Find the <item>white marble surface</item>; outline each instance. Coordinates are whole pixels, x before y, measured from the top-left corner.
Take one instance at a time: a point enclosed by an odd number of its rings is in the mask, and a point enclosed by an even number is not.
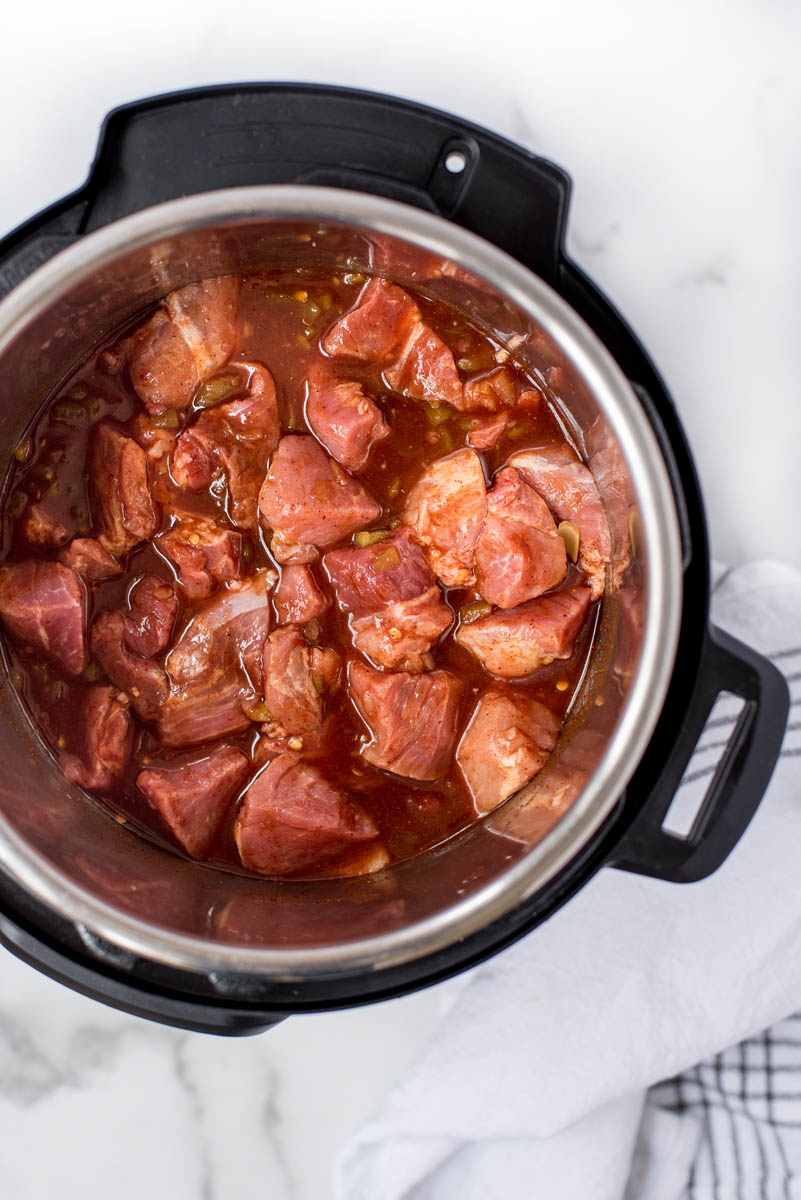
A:
[[[714,551],[729,562],[772,554],[801,564],[796,480],[801,442],[801,289],[800,6],[792,0],[663,0],[645,5],[632,0],[564,0],[560,5],[511,0],[499,8],[467,0],[387,6],[345,0],[272,6],[261,0],[63,4],[30,1],[4,10],[0,88],[0,233],[79,184],[85,175],[103,113],[117,103],[179,87],[240,79],[295,79],[350,84],[401,94],[453,110],[498,130],[569,168],[576,182],[568,242],[575,257],[613,297],[640,333],[667,378],[690,433],[708,500]],[[260,1039],[230,1043],[148,1026],[74,996],[4,954],[0,956],[0,1196],[21,1200],[161,1197],[326,1200],[331,1160],[342,1140],[371,1109],[438,1020],[444,989],[346,1014],[295,1019]]]

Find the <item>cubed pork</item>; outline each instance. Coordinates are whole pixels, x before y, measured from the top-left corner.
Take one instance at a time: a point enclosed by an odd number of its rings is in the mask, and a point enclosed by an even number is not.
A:
[[[259,495],[259,507],[264,521],[275,531],[296,544],[325,547],[367,526],[380,515],[381,507],[363,486],[354,479],[309,435],[289,435],[282,438],[274,455]]]
[[[536,597],[558,585],[566,574],[567,564],[565,546],[546,503],[537,492],[524,481],[515,469],[507,467],[499,472],[487,496],[487,516],[475,547],[476,583],[480,593],[489,603],[505,608],[512,608]]]
[[[62,546],[68,539],[68,533],[63,523],[51,513],[40,503],[33,503],[28,506],[21,519],[19,527],[23,537],[32,548],[40,550],[51,550]]]
[[[425,322],[421,321],[414,325],[395,362],[384,370],[384,380],[391,390],[407,397],[433,404],[447,403],[460,409],[462,403],[462,384],[456,365],[453,353],[443,340]]]
[[[373,446],[390,436],[391,430],[377,405],[365,392],[361,384],[355,381],[340,379],[321,363],[315,363],[309,371],[307,381],[306,418],[313,432],[334,459],[349,471],[359,471],[365,466]]]
[[[291,626],[276,630],[268,636],[264,644],[263,659],[263,693],[270,736],[275,737],[302,735],[320,729],[323,721],[323,694],[326,684],[323,676],[317,669],[317,661],[323,652],[317,648],[310,647],[296,628]],[[329,656],[335,651],[327,650]]]
[[[500,366],[481,375],[471,378],[464,386],[462,402],[459,406],[463,411],[498,413],[511,410],[533,410],[542,402],[542,393],[528,384],[523,384],[519,376],[514,376],[507,366]]]
[[[453,614],[444,601],[424,554],[409,529],[401,528],[385,539],[367,547],[348,547],[329,552],[324,559],[324,566],[335,590],[339,607],[349,614],[349,623],[354,645],[377,666],[416,673],[430,665],[428,652],[451,623]]]
[[[73,570],[88,582],[103,582],[122,574],[123,569],[114,557],[94,538],[74,538],[59,555],[59,561]]]
[[[180,763],[143,769],[137,777],[137,785],[153,808],[158,811],[172,834],[191,857],[201,859],[207,856],[237,794],[247,779],[251,766],[246,754],[230,746],[219,745],[204,756]]]
[[[419,307],[407,292],[383,279],[373,278],[365,286],[355,307],[335,324],[323,340],[323,349],[331,358],[340,356],[381,365],[384,369],[384,380],[391,390],[415,399],[433,403],[461,404],[462,385],[452,352],[440,337],[423,321]]]
[[[591,600],[590,590],[583,586],[567,591],[539,597],[516,608],[493,612],[469,624],[462,624],[456,634],[456,640],[472,652],[490,673],[504,678],[520,678],[529,675],[557,659],[567,659],[572,655],[576,637],[585,619]]]
[[[275,758],[264,768],[248,787],[236,821],[235,838],[244,867],[266,875],[281,876],[297,874],[331,864],[351,852],[363,852],[365,844],[377,841],[378,831],[373,821],[349,796],[329,782],[317,768],[288,753]]]
[[[619,444],[605,419],[600,415],[585,435],[589,468],[596,483],[603,502],[609,528],[611,545],[610,568],[607,579],[607,585],[612,592],[619,588],[632,557],[631,528],[632,517],[636,518],[636,497],[629,469]]]
[[[480,698],[458,746],[456,758],[478,814],[489,812],[531,780],[544,765],[555,745],[559,729],[559,720],[545,705],[525,695],[490,688]]]
[[[310,568],[303,564],[287,564],[282,567],[280,580],[273,595],[273,600],[279,625],[293,624],[302,625],[322,617],[328,607],[328,602],[318,586]]]
[[[99,685],[87,689],[82,723],[83,733],[83,749],[80,755],[66,753],[61,756],[62,770],[70,781],[90,791],[106,792],[122,777],[128,764],[133,746],[134,729],[127,699],[111,687]]]
[[[419,308],[408,293],[384,279],[372,277],[359,295],[356,306],[333,326],[323,339],[323,348],[329,357],[343,357],[369,363],[393,362],[411,334],[414,326],[422,320]]]
[[[159,733],[166,744],[173,746],[192,745],[221,738],[248,728],[250,721],[248,713],[256,701],[256,688],[260,687],[262,648],[270,627],[270,609],[267,591],[274,578],[269,571],[259,571],[239,586],[233,585],[220,593],[190,620],[167,657],[166,666],[171,691],[159,711]]]
[[[462,687],[462,682],[448,671],[439,670],[418,674],[376,671],[354,660],[349,667],[348,679],[351,697],[373,736],[360,752],[368,763],[398,775],[421,780],[432,780],[444,776],[450,764]]]
[[[501,412],[496,414],[474,417],[467,438],[468,444],[476,450],[486,451],[493,448],[506,432],[512,420],[512,415],[508,412]]]
[[[160,512],[150,493],[147,468],[147,454],[137,442],[110,424],[102,423],[95,431],[90,455],[89,474],[94,493],[99,542],[111,555],[123,555],[155,534],[160,524]]]
[[[269,372],[261,364],[244,362],[233,365],[242,373],[245,395],[202,412],[177,438],[171,454],[171,474],[178,486],[194,492],[207,491],[218,467],[225,476],[228,494],[228,513],[235,524],[254,532],[258,527],[257,494],[265,475],[270,455],[278,444],[280,429],[275,384]]]
[[[0,617],[10,633],[22,644],[46,655],[69,675],[79,675],[86,665],[86,619],[87,599],[85,585],[72,569],[58,562],[25,561],[5,564],[0,570]]]
[[[475,546],[483,526],[487,510],[486,487],[480,459],[472,449],[464,449],[432,463],[410,490],[403,515],[403,522],[412,528],[424,548],[433,571],[446,586],[468,586],[474,582]]]
[[[172,684],[178,688],[213,677],[217,672],[227,672],[235,667],[240,674],[242,667],[253,685],[260,683],[262,646],[270,628],[270,607],[268,593],[274,582],[274,572],[260,569],[240,584],[231,586],[219,593],[196,613],[182,631],[165,663]]]
[[[179,608],[179,602],[175,590],[170,584],[155,576],[146,574],[132,588],[128,597],[128,612],[125,617],[125,641],[131,651],[144,657],[153,657],[165,650],[171,638]]]
[[[233,351],[237,334],[238,303],[241,285],[239,277],[226,276],[201,281],[169,293],[162,308],[121,343],[133,387],[150,412],[159,413],[171,408],[183,409],[188,405],[200,383],[224,365]]]
[[[168,694],[168,681],[163,667],[151,660],[131,651],[127,644],[128,627],[126,617],[112,609],[100,613],[93,621],[90,634],[90,645],[92,653],[112,683],[129,697],[132,707],[141,718],[148,721],[156,719]]]
[[[174,515],[172,526],[155,541],[156,548],[175,570],[178,582],[189,599],[196,600],[208,597],[219,585],[240,578],[242,566],[243,539],[239,532],[210,517],[177,511]]]
[[[515,468],[526,482],[536,489],[559,521],[569,520],[575,524],[579,532],[579,565],[590,586],[593,600],[598,599],[604,590],[606,569],[611,557],[611,538],[607,517],[596,483],[589,469],[565,446],[545,446],[537,449],[520,452],[509,459],[509,466]]]

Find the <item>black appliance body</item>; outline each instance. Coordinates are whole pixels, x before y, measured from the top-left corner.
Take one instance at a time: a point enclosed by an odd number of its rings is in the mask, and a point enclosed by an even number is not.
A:
[[[488,131],[452,116],[392,97],[311,85],[244,84],[172,94],[116,109],[105,121],[89,179],[81,189],[34,217],[0,242],[0,299],[56,253],[119,218],[176,197],[231,187],[284,183],[340,188],[387,197],[444,217],[501,248],[545,281],[587,322],[633,385],[661,447],[673,490],[681,529],[683,607],[676,664],[660,719],[636,771],[603,828],[555,878],[508,914],[455,944],[411,963],[313,982],[279,984],[180,970],[119,949],[43,905],[5,874],[0,873],[0,938],[12,952],[60,982],[124,1011],[187,1029],[226,1034],[257,1033],[292,1013],[328,1010],[382,1000],[431,984],[481,961],[538,926],[605,865],[677,882],[697,881],[716,869],[735,845],[764,793],[779,751],[789,703],[785,681],[770,663],[709,624],[709,552],[703,505],[693,461],[672,401],[651,360],[624,319],[564,251],[571,182],[563,170]],[[663,830],[663,821],[712,706],[723,690],[745,700],[741,717],[689,835],[682,838]]]

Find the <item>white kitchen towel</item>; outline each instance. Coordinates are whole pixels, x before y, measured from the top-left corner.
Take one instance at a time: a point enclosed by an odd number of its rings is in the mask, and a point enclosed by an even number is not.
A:
[[[336,1182],[341,1200],[511,1200],[623,1200],[647,1088],[760,1031],[801,1007],[801,721],[801,575],[791,567],[765,562],[717,573],[712,614],[716,624],[773,658],[787,676],[793,696],[790,725],[770,788],[747,832],[722,868],[711,879],[681,886],[606,869],[539,929],[468,976],[430,1043],[375,1116],[344,1151]],[[651,1171],[636,1200],[679,1197],[702,1132],[699,1123],[662,1110],[649,1112],[650,1132],[669,1140],[675,1178]],[[695,790],[704,778],[732,727],[732,706],[703,737],[685,777],[685,788]]]

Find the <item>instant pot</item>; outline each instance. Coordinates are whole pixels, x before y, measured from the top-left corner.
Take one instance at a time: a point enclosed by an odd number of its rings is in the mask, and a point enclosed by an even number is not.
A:
[[[257,1032],[293,1013],[334,1009],[388,998],[435,982],[487,958],[546,919],[605,865],[679,883],[702,879],[724,862],[763,796],[779,751],[788,711],[787,685],[771,663],[709,624],[709,553],[702,500],[690,452],[669,395],[648,356],[624,320],[564,251],[571,180],[560,168],[477,126],[406,101],[350,90],[298,85],[241,85],[174,94],[116,109],[105,122],[87,184],[0,242],[0,452],[8,463],[37,408],[78,359],[148,303],[202,276],[301,264],[369,271],[389,244],[395,281],[459,305],[550,386],[562,363],[561,410],[592,468],[611,517],[624,511],[635,561],[624,589],[605,600],[593,656],[553,760],[529,786],[470,829],[423,856],[368,877],[313,882],[260,880],[190,862],[137,835],[68,784],[42,745],[4,673],[0,698],[0,938],[14,954],[78,991],[126,1011],[187,1029],[232,1034]],[[662,827],[712,706],[723,692],[739,697],[743,708],[687,836]]]

